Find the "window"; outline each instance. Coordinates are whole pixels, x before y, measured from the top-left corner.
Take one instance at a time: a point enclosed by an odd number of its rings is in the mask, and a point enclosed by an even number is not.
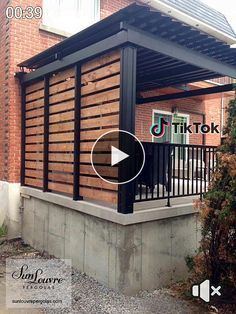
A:
[[[100,0],[43,0],[43,25],[50,27],[56,30],[62,31],[73,34],[91,25],[96,22],[100,19]]]
[[[174,133],[174,127],[171,128],[169,127],[165,129],[165,133],[163,137],[159,138],[157,138],[153,137],[153,142],[162,143],[167,143],[184,144],[188,144],[189,141],[188,134],[176,133]],[[189,119],[189,115],[180,113],[176,114],[172,114],[171,112],[165,111],[154,110],[153,113],[153,123],[158,123],[160,118],[163,117],[171,126],[172,121],[174,123],[186,123],[188,124]]]

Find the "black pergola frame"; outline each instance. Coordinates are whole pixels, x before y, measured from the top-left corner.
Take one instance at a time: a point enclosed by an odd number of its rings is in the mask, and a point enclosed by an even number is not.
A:
[[[43,78],[45,83],[45,90],[48,91],[48,76],[56,71],[60,71],[75,65],[76,73],[76,82],[80,73],[80,67],[83,62],[96,57],[116,48],[121,48],[121,52],[120,117],[120,129],[135,133],[135,110],[136,104],[138,104],[164,100],[190,97],[233,90],[235,86],[232,84],[166,95],[142,99],[137,97],[136,81],[137,75],[137,52],[140,47],[180,60],[184,62],[215,73],[215,77],[226,76],[236,78],[236,67],[208,56],[204,54],[182,46],[137,28],[129,25],[125,22],[119,22],[118,32],[71,54],[70,54],[61,59],[57,54],[57,60],[41,67],[30,73],[23,73],[21,71],[19,76],[22,88],[22,156],[21,173],[24,174],[25,138],[25,88],[32,83]],[[73,200],[80,200],[79,189],[79,164],[80,154],[79,150],[80,116],[80,84],[76,84],[75,95],[76,108],[75,113],[75,122],[76,128],[74,141],[76,149],[74,153],[74,191]],[[126,185],[120,185],[118,191],[118,212],[124,214],[129,214],[133,212],[135,190],[134,181]],[[44,134],[44,156],[45,160],[44,165],[44,185],[43,190],[48,192],[48,110],[46,110],[46,116]],[[123,171],[133,171],[133,169],[123,169],[119,167],[119,178],[122,178]],[[48,105],[48,94],[46,91],[45,96],[45,104]],[[21,177],[21,185],[25,184],[23,174]]]

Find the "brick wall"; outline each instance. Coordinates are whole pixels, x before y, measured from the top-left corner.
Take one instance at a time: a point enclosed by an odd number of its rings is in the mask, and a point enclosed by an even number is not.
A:
[[[123,8],[137,1],[125,0],[112,0],[114,1],[108,0],[101,0],[100,6],[101,12],[101,17],[102,19]]]
[[[23,8],[27,6],[42,6],[42,0],[0,0],[0,21],[1,25],[0,32],[0,66],[1,70],[0,81],[0,121],[1,125],[0,134],[0,180],[11,182],[19,182],[20,174],[20,143],[21,135],[20,116],[21,112],[20,105],[20,94],[19,85],[16,79],[13,74],[20,69],[16,68],[18,63],[32,56],[61,41],[64,38],[38,29],[42,20],[34,19],[30,20],[24,19],[14,19],[8,20],[5,16],[5,10],[7,6],[15,6],[19,5]]]

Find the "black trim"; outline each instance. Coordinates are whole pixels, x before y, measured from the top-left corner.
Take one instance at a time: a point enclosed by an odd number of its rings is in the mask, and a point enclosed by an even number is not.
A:
[[[69,66],[96,56],[121,45],[127,42],[127,32],[123,30],[116,34],[109,37],[105,39],[91,45],[85,48],[75,52],[65,57],[61,60],[57,60],[49,64],[45,65],[38,69],[30,73],[26,74],[22,77],[21,84],[24,84],[36,80],[44,75],[48,74],[64,69]]]
[[[80,189],[80,132],[81,110],[81,66],[82,65],[78,64],[75,67],[75,116],[74,137],[74,163],[73,184],[73,200],[81,200],[79,189]]]
[[[137,54],[137,48],[133,46],[126,46],[121,49],[121,73],[120,96],[120,129],[127,131],[133,134],[135,133],[135,117],[136,95],[136,76]],[[134,180],[126,184],[119,185],[118,194],[118,212],[125,214],[133,213],[133,205],[135,197],[135,185]],[[127,177],[127,173],[131,173],[130,178],[135,172],[135,165],[132,165],[128,168],[121,167],[122,163],[119,167],[119,182],[124,181],[124,178]],[[126,147],[131,143],[126,143],[123,135],[120,139],[119,148],[125,151]],[[131,150],[135,155],[135,143],[133,142]],[[123,139],[121,142],[121,138]]]
[[[189,91],[181,92],[170,94],[157,96],[145,98],[138,98],[137,100],[137,104],[143,104],[153,102],[171,100],[185,98],[205,95],[224,92],[233,91],[235,87],[235,84],[227,84],[225,85],[221,85],[207,88],[197,89]]]
[[[44,152],[43,171],[43,192],[47,192],[48,190],[48,165],[49,145],[49,76],[45,76],[44,79]]]
[[[25,87],[23,86],[21,86],[21,185],[24,186],[25,184],[25,135],[26,125],[25,120],[26,122],[26,102]]]

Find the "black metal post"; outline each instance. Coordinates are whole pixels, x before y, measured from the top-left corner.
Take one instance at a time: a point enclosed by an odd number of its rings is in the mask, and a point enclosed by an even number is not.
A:
[[[80,193],[79,188],[80,190],[80,132],[81,110],[81,66],[82,65],[78,64],[75,67],[75,115],[74,136],[74,163],[73,184],[73,200],[81,200]]]
[[[25,86],[23,85],[21,85],[21,124],[21,185],[24,186],[25,184],[25,129],[26,111],[26,103],[25,90]]]
[[[135,117],[136,95],[136,77],[137,55],[137,48],[133,46],[129,45],[121,48],[121,72],[120,95],[120,129],[135,134]],[[133,205],[135,198],[135,183],[136,182],[132,181],[126,184],[119,185],[118,194],[118,212],[125,214],[133,213]],[[125,167],[120,164],[118,174],[120,183],[123,179],[128,173],[130,174],[135,173],[135,165],[131,164],[129,168],[125,169]],[[119,143],[121,150],[127,146],[124,140]],[[132,144],[131,150],[135,155],[135,143]]]
[[[44,152],[43,171],[43,191],[46,192],[48,191],[48,168],[49,140],[49,76],[45,76],[44,79]]]

